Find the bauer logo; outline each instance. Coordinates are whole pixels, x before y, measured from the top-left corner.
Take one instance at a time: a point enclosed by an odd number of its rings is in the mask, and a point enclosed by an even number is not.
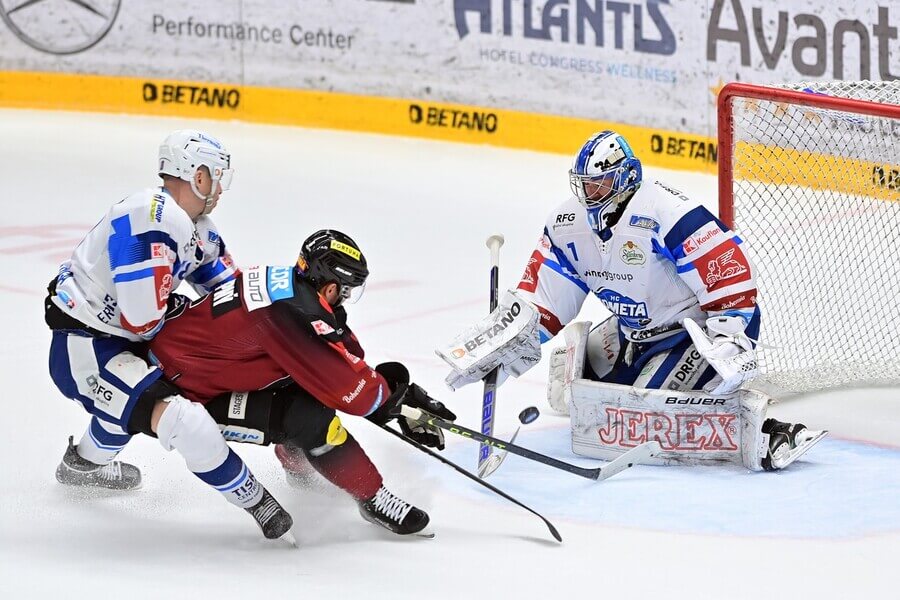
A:
[[[142,98],[145,103],[152,103],[186,105],[235,110],[240,106],[240,91],[236,88],[223,88],[208,86],[204,86],[165,84],[160,85],[150,82],[145,82],[142,89]]]
[[[591,3],[580,0],[557,0],[540,4],[531,2],[512,3],[507,0],[454,0],[454,15],[457,32],[461,40],[472,32],[491,37],[499,35],[551,42],[558,40],[562,42],[613,48],[630,52],[670,55],[675,53],[677,45],[676,37],[662,10],[669,0],[646,0],[642,2]],[[629,47],[623,47],[623,40],[629,40]],[[588,30],[592,30],[591,35],[584,35]],[[665,10],[675,10],[669,6]]]
[[[43,52],[59,55],[73,54],[84,51],[94,46],[106,36],[114,24],[120,8],[121,0],[93,0],[86,2],[79,0],[58,0],[54,2],[40,1],[0,0],[0,17],[20,40],[32,47]]]
[[[453,109],[427,105],[409,104],[409,119],[412,124],[433,127],[459,130],[472,132],[495,133],[498,127],[498,117],[496,113],[486,111]]]

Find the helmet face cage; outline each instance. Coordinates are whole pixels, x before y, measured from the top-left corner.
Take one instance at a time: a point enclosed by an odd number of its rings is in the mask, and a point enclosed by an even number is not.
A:
[[[354,241],[348,236],[336,230],[322,230],[315,233],[304,241],[297,265],[298,273],[310,281],[317,290],[332,282],[338,285],[338,305],[344,303],[355,303],[362,297],[369,272],[365,258]]]
[[[611,199],[615,201],[626,193],[637,189],[640,185],[642,177],[641,165],[622,136],[607,130],[594,135],[582,146],[569,172],[570,188],[582,205],[589,209],[599,207]]]

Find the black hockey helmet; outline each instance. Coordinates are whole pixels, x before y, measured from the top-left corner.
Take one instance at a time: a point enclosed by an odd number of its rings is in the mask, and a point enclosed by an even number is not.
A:
[[[324,229],[314,233],[303,242],[297,264],[297,271],[300,276],[306,279],[317,289],[330,283],[337,283],[341,301],[348,300],[354,303],[361,296],[369,273],[366,260],[358,246],[349,236],[336,230]]]

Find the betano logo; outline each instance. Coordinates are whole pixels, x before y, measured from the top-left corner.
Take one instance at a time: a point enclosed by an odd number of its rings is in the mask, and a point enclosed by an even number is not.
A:
[[[18,38],[30,46],[40,51],[58,55],[74,54],[91,48],[104,38],[113,26],[120,8],[121,0],[33,0],[24,2],[20,0],[0,0],[0,16]]]

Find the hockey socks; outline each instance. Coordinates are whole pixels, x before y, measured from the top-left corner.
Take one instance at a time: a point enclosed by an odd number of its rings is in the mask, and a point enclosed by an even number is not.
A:
[[[132,437],[121,428],[117,426],[100,420],[96,417],[92,417],[91,421],[77,446],[77,452],[80,457],[91,463],[102,466],[111,463],[118,453],[125,447]]]
[[[314,456],[310,453],[306,452],[308,460],[318,472],[332,483],[344,490],[358,501],[364,501],[372,499],[382,486],[382,478],[377,469],[352,435],[347,432],[346,441],[330,449],[322,455]]]
[[[263,496],[263,489],[241,458],[228,447],[216,423],[202,405],[176,395],[170,400],[157,425],[157,433],[160,443],[168,450],[176,449],[183,457],[188,468],[203,481],[221,493],[231,503],[245,509],[255,506]]]

